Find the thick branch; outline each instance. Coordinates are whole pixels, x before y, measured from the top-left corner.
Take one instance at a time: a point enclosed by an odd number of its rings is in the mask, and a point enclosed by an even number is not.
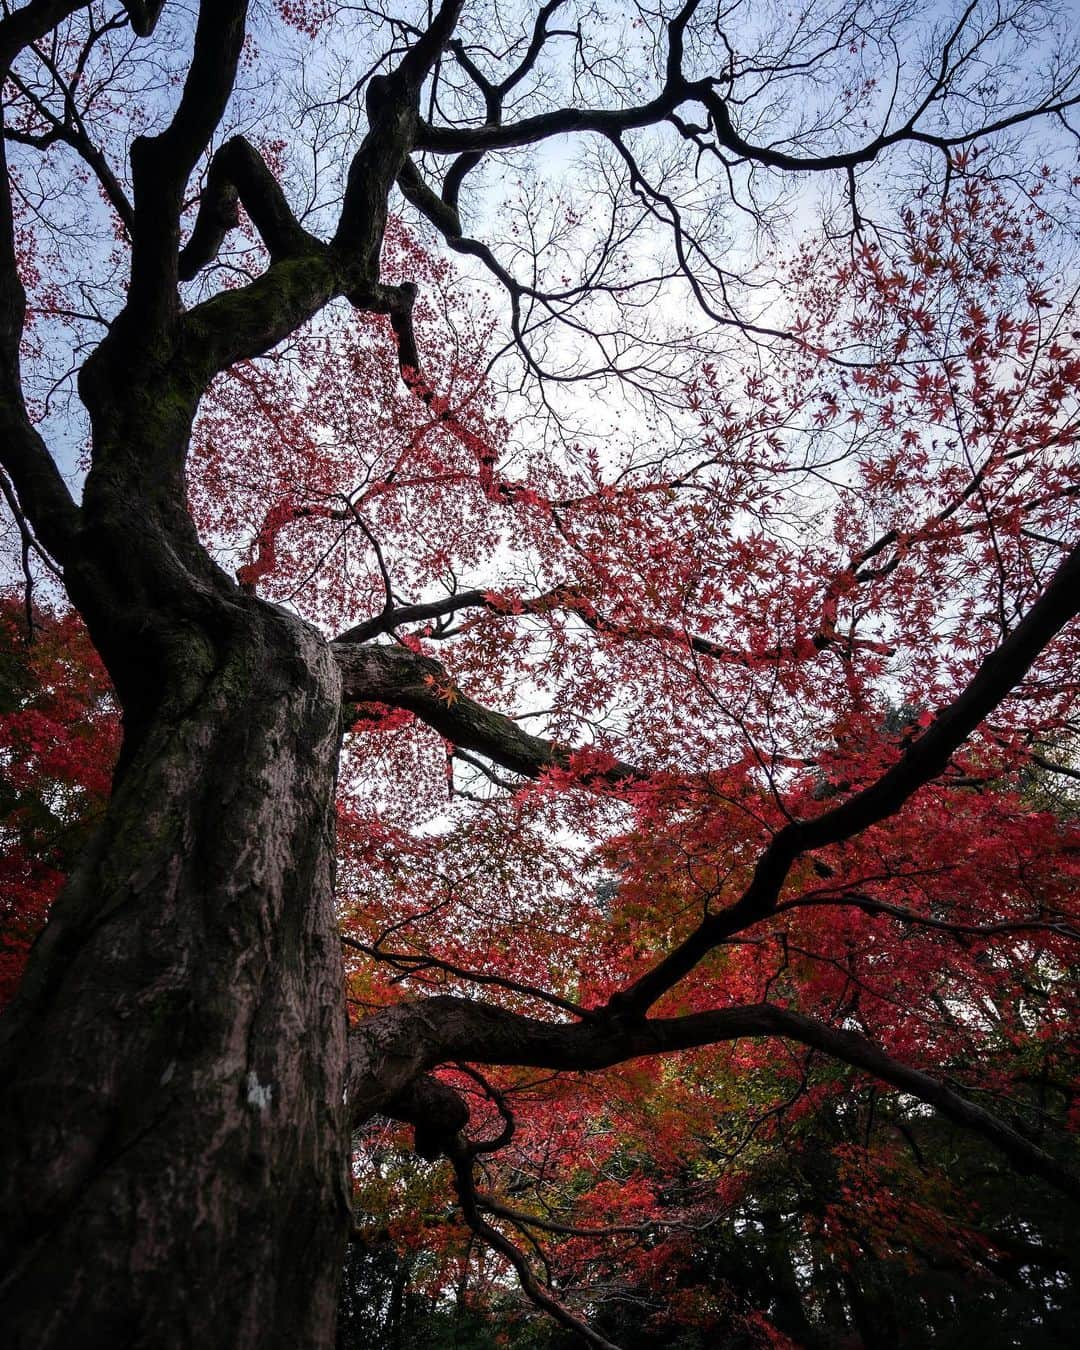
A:
[[[350,165],[338,229],[333,245],[351,257],[358,267],[361,290],[373,288],[379,273],[379,256],[386,220],[388,194],[412,150],[419,118],[418,105],[420,88],[451,36],[461,8],[462,0],[444,0],[429,27],[412,46],[392,75],[371,78],[366,94],[369,129]]]
[[[333,298],[345,288],[339,260],[328,249],[320,246],[320,251],[282,259],[250,283],[237,289],[221,291],[184,315],[181,321],[186,361],[194,379],[204,386],[214,375],[236,362],[263,354],[322,309]]]
[[[414,1146],[418,1155],[427,1160],[434,1160],[449,1150],[456,1138],[468,1123],[470,1113],[464,1099],[450,1086],[431,1076],[425,1074],[413,1081],[399,1094],[382,1107],[382,1114],[414,1126]]]
[[[894,814],[920,789],[944,771],[952,755],[985,718],[1022,679],[1049,642],[1080,612],[1080,544],[1076,545],[1060,566],[1041,597],[1002,644],[987,656],[970,683],[887,772],[869,786],[815,819],[790,823],[778,832],[760,858],[749,886],[737,903],[705,920],[660,963],[610,1002],[622,1012],[641,1015],[685,976],[719,943],[771,913],[794,860],[805,852],[841,842]]]
[[[179,222],[184,190],[195,164],[206,150],[221,119],[233,87],[246,28],[247,0],[206,0],[200,5],[192,58],[179,104],[169,126],[155,137],[137,137],[130,146],[135,210],[128,316],[137,327],[158,329],[176,317],[179,242]]]
[[[591,132],[610,137],[629,131],[659,124],[692,96],[689,87],[681,84],[663,91],[654,99],[635,107],[617,110],[573,108],[557,109],[513,122],[467,128],[434,126],[426,123],[419,124],[415,139],[416,150],[445,154],[456,154],[523,147],[560,135],[582,132]]]
[[[1003,1121],[923,1071],[906,1066],[858,1033],[835,1029],[795,1011],[766,1004],[718,1010],[678,1017],[627,1022],[615,1016],[573,1024],[549,1024],[495,1007],[452,997],[439,997],[386,1010],[353,1029],[349,1100],[372,1111],[380,1110],[418,1076],[441,1063],[455,1061],[576,1071],[606,1068],[634,1058],[683,1050],[750,1037],[781,1037],[812,1047],[926,1102],[955,1123],[979,1133],[1000,1150],[1019,1173],[1036,1175],[1080,1203],[1080,1180],[1054,1158]]]
[[[0,23],[0,68],[5,74],[12,60],[23,50],[48,32],[66,18],[80,10],[88,7],[90,0],[33,0],[28,4],[8,15]]]
[[[188,281],[216,257],[228,232],[239,224],[238,205],[243,205],[270,254],[271,262],[321,251],[324,245],[301,226],[291,209],[276,179],[256,149],[241,135],[228,141],[213,155],[194,228],[179,257],[179,277]]]
[[[573,750],[522,730],[511,718],[483,707],[460,692],[441,663],[403,647],[356,645],[336,642],[332,647],[343,675],[343,697],[350,702],[379,702],[411,711],[453,744],[479,753],[505,768],[530,778],[537,778],[547,769],[572,767]],[[641,777],[639,770],[618,761],[603,771],[585,776],[584,780],[615,783]]]
[[[165,6],[165,0],[125,0],[123,7],[128,14],[132,29],[138,36],[143,37],[151,35]]]

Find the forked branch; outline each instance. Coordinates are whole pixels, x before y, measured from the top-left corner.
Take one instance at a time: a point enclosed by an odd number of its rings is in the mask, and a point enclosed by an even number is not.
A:
[[[228,232],[239,224],[239,205],[246,210],[269,253],[271,263],[321,250],[324,245],[300,225],[276,179],[257,150],[241,135],[228,140],[212,157],[193,232],[179,254],[179,275],[182,280],[189,280],[216,258]]]
[[[922,1070],[907,1066],[858,1033],[835,1028],[796,1011],[766,1003],[695,1013],[679,1017],[626,1020],[613,1014],[573,1024],[548,1023],[468,999],[442,996],[386,1010],[353,1029],[352,1075],[357,1086],[366,1080],[373,1058],[384,1066],[395,1064],[402,1078],[394,1096],[420,1075],[443,1063],[456,1061],[574,1071],[608,1068],[631,1059],[692,1049],[749,1037],[777,1037],[806,1045],[916,1097],[956,1124],[972,1130],[993,1144],[1019,1173],[1036,1175],[1080,1204],[1080,1177],[1007,1123]],[[350,1099],[361,1098],[350,1088]]]

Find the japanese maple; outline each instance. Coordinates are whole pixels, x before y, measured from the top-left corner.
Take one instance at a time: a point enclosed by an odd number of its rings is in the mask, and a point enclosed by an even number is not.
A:
[[[618,1296],[640,1298],[662,1340],[676,1324],[772,1345],[864,1319],[867,1258],[917,1281],[933,1259],[987,1272],[1032,1244],[1054,1261],[1049,1227],[982,1223],[980,1168],[1078,1199],[1071,1157],[1077,838],[1073,799],[1080,556],[1075,533],[1078,358],[1067,213],[1076,184],[1009,151],[1003,132],[1066,120],[1078,96],[1047,9],[968,6],[939,34],[908,10],[771,16],[736,5],[724,28],[696,2],[624,20],[556,0],[525,16],[450,1],[404,18],[337,5],[262,7],[251,32],[243,0],[200,5],[193,33],[175,5],[30,2],[0,19],[9,190],[0,222],[0,478],[24,568],[60,578],[110,678],[124,731],[101,825],[54,904],[4,1023],[4,1294],[16,1340],[36,1345],[328,1345],[346,1238],[401,1252],[425,1296],[504,1302],[508,1274],[569,1332],[606,1346]],[[11,747],[30,751],[25,789],[66,810],[91,797],[62,748],[88,735],[44,665],[12,699]],[[798,176],[839,187],[845,205],[785,252],[765,250]],[[543,152],[517,175],[528,147],[572,135],[591,145],[586,173],[563,185]],[[800,1284],[800,1261],[848,1292],[842,1315]],[[732,1234],[761,1221],[756,1274],[731,1259]],[[78,502],[63,477],[84,439],[85,480]],[[763,227],[753,247],[729,226],[742,207]],[[961,1163],[949,1152],[952,1129],[977,1139]],[[40,718],[66,723],[39,753]]]
[[[0,894],[3,906],[0,928],[0,1005],[6,1004],[14,994],[30,945],[44,921],[48,908],[100,819],[108,793],[110,772],[119,742],[119,729],[106,675],[75,614],[32,610],[29,625],[21,598],[11,592],[0,597],[0,762],[4,766],[0,795]]]

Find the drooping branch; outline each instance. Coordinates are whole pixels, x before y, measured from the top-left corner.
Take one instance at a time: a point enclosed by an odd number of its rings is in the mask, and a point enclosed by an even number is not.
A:
[[[379,1111],[420,1075],[443,1063],[455,1061],[573,1071],[603,1069],[636,1058],[698,1048],[748,1037],[779,1037],[814,1048],[924,1101],[956,1124],[975,1131],[998,1148],[1018,1172],[1036,1175],[1080,1203],[1080,1178],[1001,1119],[922,1070],[905,1065],[860,1034],[832,1027],[795,1011],[766,1003],[691,1014],[679,1017],[626,1020],[616,1015],[570,1024],[544,1022],[489,1005],[460,998],[441,996],[385,1010],[353,1028],[351,1045],[350,1100]]]
[[[489,1246],[506,1258],[517,1274],[524,1292],[535,1305],[599,1350],[619,1350],[573,1314],[535,1277],[523,1252],[484,1217],[485,1211],[515,1220],[515,1212],[506,1210],[477,1191],[473,1175],[475,1158],[478,1154],[506,1145],[513,1133],[513,1119],[498,1094],[494,1094],[506,1125],[498,1139],[489,1145],[470,1143],[463,1134],[470,1114],[465,1100],[455,1089],[426,1073],[418,1077],[383,1107],[383,1113],[414,1126],[414,1146],[418,1155],[430,1161],[445,1155],[451,1162],[463,1217],[469,1228]],[[490,1095],[493,1091],[481,1076],[466,1067],[465,1072],[482,1082]]]
[[[473,1178],[473,1159],[466,1148],[459,1146],[452,1149],[450,1156],[454,1169],[457,1192],[465,1220],[473,1232],[508,1261],[515,1271],[524,1292],[535,1305],[597,1350],[620,1350],[617,1346],[569,1311],[535,1276],[524,1253],[485,1218]]]
[[[40,542],[35,536],[29,522],[20,507],[17,495],[4,469],[0,466],[0,492],[14,520],[22,541],[22,552],[28,592],[31,580],[27,565],[31,553],[35,554],[44,566],[61,581],[63,576],[62,570],[42,546]]]
[[[140,37],[146,37],[152,34],[159,18],[165,7],[166,0],[125,0],[123,7],[129,17],[133,31]]]
[[[424,1074],[413,1081],[401,1092],[381,1107],[382,1114],[414,1126],[414,1149],[420,1157],[430,1161],[440,1157],[452,1146],[455,1139],[468,1123],[470,1112],[464,1100],[453,1088],[430,1075]]]

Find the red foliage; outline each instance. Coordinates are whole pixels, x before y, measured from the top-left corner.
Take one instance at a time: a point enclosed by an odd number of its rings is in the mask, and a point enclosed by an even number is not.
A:
[[[737,369],[706,364],[685,390],[685,438],[666,449],[641,426],[602,446],[517,438],[484,377],[490,323],[453,276],[397,225],[389,234],[389,271],[419,282],[423,369],[401,381],[390,324],[368,316],[310,328],[272,356],[223,375],[199,419],[190,498],[204,537],[243,582],[335,632],[364,620],[365,636],[386,635],[447,662],[453,676],[437,692],[449,707],[465,695],[518,715],[578,752],[532,784],[487,771],[405,711],[370,703],[358,709],[341,778],[340,885],[352,1008],[359,1013],[432,988],[477,992],[520,1010],[599,1006],[748,886],[762,850],[791,817],[812,818],[879,778],[964,687],[1037,596],[1076,528],[1077,334],[1071,309],[1054,310],[1038,252],[1045,221],[1037,201],[1018,211],[995,186],[970,177],[951,205],[913,207],[888,252],[868,244],[839,261],[826,246],[807,246],[781,267],[777,302],[797,335]],[[1074,801],[1051,790],[1046,764],[1072,767],[1080,638],[1075,628],[1058,637],[1015,697],[1000,705],[940,776],[885,821],[796,863],[775,913],[710,954],[658,1009],[670,1015],[770,1001],[864,1034],[903,1061],[1000,1094],[1075,1054],[1080,835]],[[550,1236],[565,1291],[617,1279],[660,1289],[681,1318],[711,1326],[716,1291],[680,1282],[695,1224],[737,1206],[772,1152],[854,1091],[850,1074],[768,1041],[735,1042],[662,1064],[650,1061],[586,1078],[499,1070],[488,1095],[465,1077],[477,1139],[499,1133],[498,1099],[517,1121],[514,1141],[489,1162],[488,1190],[516,1210],[611,1234]],[[101,797],[114,737],[99,669],[69,620],[48,618],[30,660],[31,684],[0,723],[14,791],[71,816]],[[968,1261],[975,1239],[955,1223],[954,1197],[890,1189],[895,1152],[839,1143],[832,1158],[841,1187],[814,1230],[839,1253],[857,1209],[864,1242],[947,1245]],[[463,1257],[462,1233],[445,1219],[447,1178],[379,1163],[357,1173],[360,1201],[397,1240],[442,1249],[441,1281]],[[6,892],[23,934],[54,893],[62,865],[46,834],[30,882]],[[28,856],[17,806],[8,816],[7,871]],[[66,684],[56,674],[69,640],[84,664]],[[597,776],[629,761],[637,777],[597,788]],[[368,1157],[383,1159],[391,1136],[379,1135]],[[787,1343],[760,1321],[761,1343]]]
[[[0,1007],[9,1001],[17,985],[29,947],[63,881],[103,809],[119,741],[119,728],[106,674],[76,615],[36,609],[32,637],[28,636],[21,598],[7,593],[0,600],[0,806]]]

